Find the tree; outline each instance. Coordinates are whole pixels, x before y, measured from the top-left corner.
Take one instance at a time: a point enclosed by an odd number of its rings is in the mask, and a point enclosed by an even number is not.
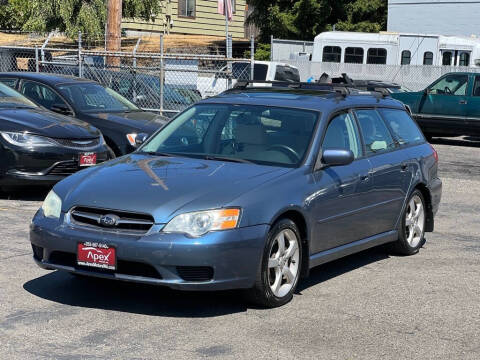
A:
[[[46,32],[54,30],[58,30],[64,32],[69,36],[75,38],[79,31],[93,37],[104,35],[106,16],[106,0],[0,0],[0,2],[6,3],[5,11],[10,11],[14,13],[16,18],[20,19],[17,23],[17,28],[27,31]],[[123,14],[127,17],[139,17],[145,20],[153,20],[161,9],[161,0],[123,0]],[[0,22],[2,18],[2,13],[0,10]]]
[[[268,42],[271,35],[278,38],[305,40],[311,40],[322,31],[332,30],[334,24],[337,30],[360,31],[368,31],[373,32],[386,29],[387,0],[284,0],[247,0],[248,4],[253,7],[253,11],[248,18],[247,21],[256,25],[260,31],[259,42]]]

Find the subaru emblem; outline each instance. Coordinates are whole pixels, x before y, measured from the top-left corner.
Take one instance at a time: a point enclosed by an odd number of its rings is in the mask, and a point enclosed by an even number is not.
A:
[[[120,218],[116,215],[112,214],[105,214],[107,215],[103,215],[99,220],[99,223],[103,226],[108,227],[112,227],[116,225],[119,219]]]

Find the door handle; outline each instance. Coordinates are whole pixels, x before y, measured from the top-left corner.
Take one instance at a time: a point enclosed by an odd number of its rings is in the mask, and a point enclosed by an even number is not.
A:
[[[401,166],[401,171],[404,172],[408,169],[408,164],[404,163],[402,163]]]
[[[460,99],[459,104],[467,104],[467,100],[461,100]]]
[[[360,179],[362,182],[367,181],[369,180],[370,176],[369,174],[365,175],[361,175],[360,178]]]

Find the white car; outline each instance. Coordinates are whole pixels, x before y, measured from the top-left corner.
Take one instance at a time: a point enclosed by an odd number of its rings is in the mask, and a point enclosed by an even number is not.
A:
[[[232,78],[228,79],[228,69],[226,65],[213,76],[207,77],[197,77],[197,89],[200,91],[202,98],[214,96],[228,89],[228,82],[231,81],[231,86],[234,86],[238,80],[250,80],[250,62],[240,61],[232,63]],[[259,81],[285,81],[300,82],[300,77],[298,68],[285,63],[266,61],[255,61],[253,79]],[[257,86],[261,86],[259,83]]]

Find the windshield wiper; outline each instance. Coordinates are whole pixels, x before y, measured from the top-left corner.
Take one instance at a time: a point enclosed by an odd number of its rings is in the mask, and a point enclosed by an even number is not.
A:
[[[255,162],[248,160],[239,158],[235,158],[218,156],[209,155],[205,155],[203,159],[210,160],[225,161],[230,162],[243,163],[247,163],[252,164]]]
[[[149,151],[139,151],[136,153],[140,154],[144,154],[152,156],[157,156],[172,157],[177,155],[175,154],[161,152]]]

